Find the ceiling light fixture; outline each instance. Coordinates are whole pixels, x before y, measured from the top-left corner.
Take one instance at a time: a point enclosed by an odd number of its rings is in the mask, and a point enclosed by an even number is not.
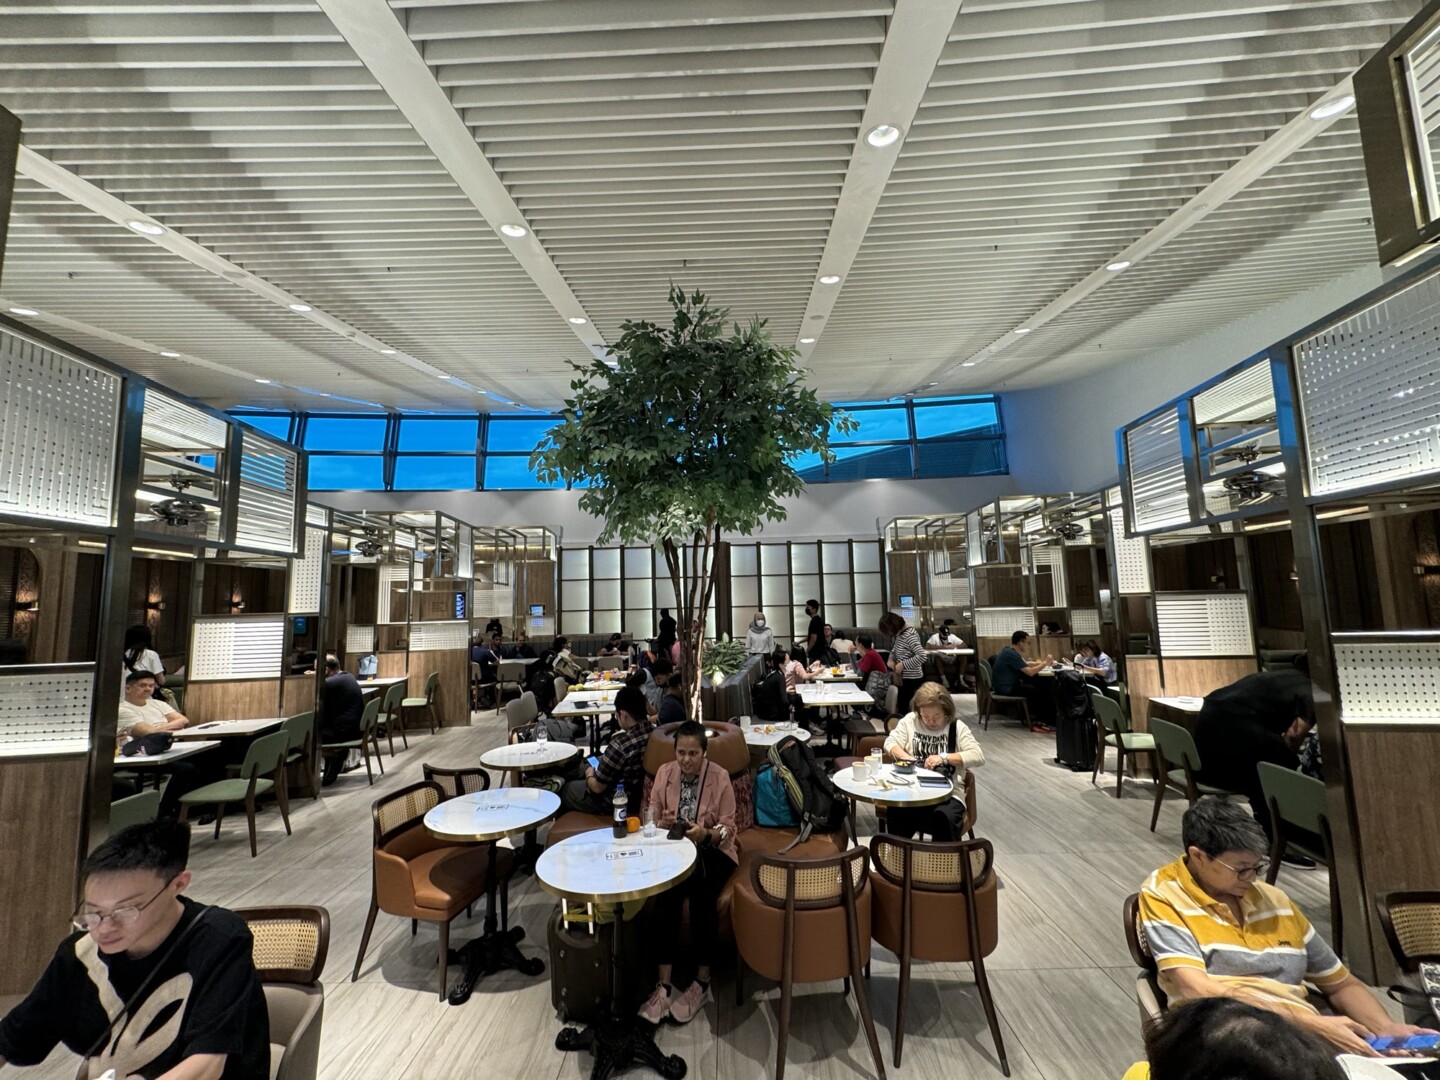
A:
[[[453,376],[446,374],[441,374],[437,377],[443,380],[449,380],[453,378]]]
[[[506,236],[514,238],[520,238],[528,235],[528,228],[517,224],[506,224],[499,227],[500,231]]]
[[[38,311],[23,307],[12,307],[8,310],[13,314],[24,317],[33,317],[38,315]]]
[[[974,361],[965,361],[967,362],[962,362],[961,366],[967,368],[976,366]]]
[[[588,321],[586,318],[576,316],[568,318],[568,322],[574,325],[586,325]]]
[[[840,275],[828,274],[819,277],[819,283],[825,285],[833,285],[838,284],[841,280]]]
[[[816,342],[816,338],[812,337],[807,337],[799,339],[799,344],[812,344]]]
[[[147,236],[159,236],[167,233],[165,227],[153,222],[141,220],[131,220],[126,223],[128,228],[137,233]]]
[[[266,385],[270,385],[272,381],[266,378],[255,378],[254,380],[257,384]]]
[[[1355,104],[1356,98],[1351,94],[1346,94],[1315,107],[1309,114],[1309,118],[1314,121],[1322,121],[1338,115],[1350,109]]]
[[[395,355],[396,350],[392,348],[383,348],[378,351],[383,355]]]
[[[1128,260],[1116,260],[1106,265],[1105,270],[1112,272],[1119,272],[1128,268],[1133,264]]]
[[[900,139],[901,132],[898,127],[887,124],[881,124],[870,130],[866,136],[867,143],[873,147],[884,148],[892,145]]]
[[[311,306],[303,303],[292,303],[288,305],[289,309],[297,313],[307,313],[313,310]]]
[[[180,353],[168,350],[163,350],[158,354],[162,357],[172,359],[180,358],[181,354]]]
[[[1019,327],[1014,330],[1015,335],[1023,335],[1032,332],[1033,328],[1027,327]]]

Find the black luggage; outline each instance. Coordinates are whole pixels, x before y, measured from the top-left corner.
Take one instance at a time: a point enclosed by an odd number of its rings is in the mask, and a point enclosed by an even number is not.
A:
[[[639,932],[642,915],[627,921],[592,924],[593,909],[583,905],[569,904],[570,922],[565,921],[564,905],[556,908],[548,925],[548,940],[553,1007],[562,1023],[584,1025],[600,1020],[609,1006],[611,941],[617,927],[625,934],[622,1013],[632,1015],[654,985],[655,969]]]
[[[1055,721],[1056,763],[1065,765],[1073,771],[1093,770],[1096,756],[1096,719],[1088,688],[1081,676],[1071,671],[1056,672],[1056,716]]]

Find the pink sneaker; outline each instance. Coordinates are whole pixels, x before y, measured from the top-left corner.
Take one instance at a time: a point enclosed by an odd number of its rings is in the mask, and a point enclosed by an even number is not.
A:
[[[638,1015],[647,1022],[653,1024],[659,1024],[672,1010],[672,1000],[670,994],[663,985],[657,984],[651,996],[639,1009]]]
[[[697,1015],[706,1004],[714,1000],[709,987],[702,987],[698,979],[668,1005],[670,1016],[679,1023],[687,1023]]]

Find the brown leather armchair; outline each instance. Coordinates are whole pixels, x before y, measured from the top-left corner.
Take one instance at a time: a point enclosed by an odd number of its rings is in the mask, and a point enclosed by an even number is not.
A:
[[[923,842],[878,834],[871,843],[873,907],[872,932],[875,941],[898,956],[900,965],[893,1057],[894,1066],[900,1067],[904,1034],[904,1019],[913,959],[971,963],[1002,1072],[1009,1077],[1008,1064],[983,960],[998,944],[997,878],[993,870],[993,849],[989,841]]]
[[[843,980],[847,992],[853,986],[861,1020],[880,1078],[885,1071],[862,974],[870,953],[872,898],[865,849],[857,848],[827,859],[798,859],[763,854],[750,861],[748,871],[735,886],[732,913],[737,947],[736,1002],[743,1002],[745,965],[764,977],[781,983],[775,1080],[784,1080],[793,984]],[[847,948],[836,948],[843,939]]]
[[[371,903],[351,980],[357,979],[378,911],[411,919],[413,935],[421,920],[439,925],[439,992],[442,1000],[446,997],[450,922],[486,893],[488,852],[485,844],[457,845],[432,836],[423,824],[424,814],[444,800],[445,794],[438,782],[424,781],[407,786],[373,803],[374,842]],[[497,871],[501,878],[501,927],[508,928],[508,879],[513,863],[513,853],[503,848],[497,852]]]

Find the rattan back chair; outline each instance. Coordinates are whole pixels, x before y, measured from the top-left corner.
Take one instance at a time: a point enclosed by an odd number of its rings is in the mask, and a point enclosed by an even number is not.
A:
[[[439,767],[424,762],[422,769],[425,780],[439,785],[446,800],[465,794],[487,791],[491,785],[491,777],[485,769],[477,767],[454,769]]]
[[[272,1076],[277,1080],[316,1080],[325,994],[319,979],[327,958],[330,933],[329,912],[322,906],[280,906],[234,909],[234,913],[247,923],[253,937],[252,956],[266,999],[272,1049]]]

